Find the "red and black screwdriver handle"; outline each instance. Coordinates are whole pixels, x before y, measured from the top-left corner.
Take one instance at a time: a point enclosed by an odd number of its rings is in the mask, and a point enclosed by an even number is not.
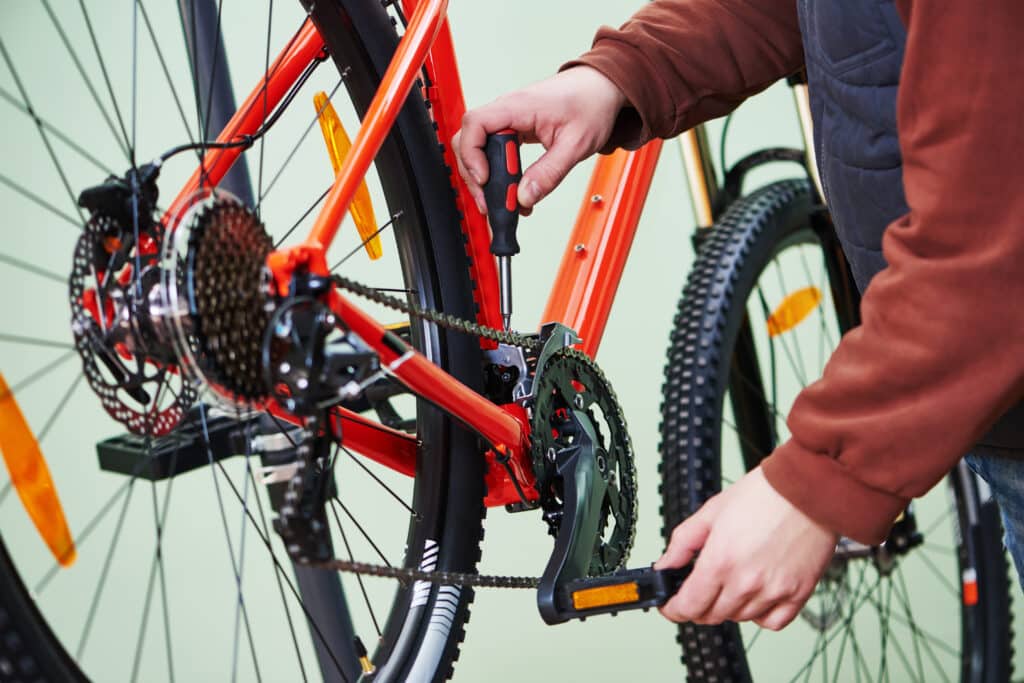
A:
[[[520,248],[516,238],[516,231],[519,219],[517,193],[522,174],[518,135],[515,130],[507,129],[487,136],[484,150],[489,166],[488,180],[483,187],[492,233],[491,251],[495,256],[508,257],[519,253]]]

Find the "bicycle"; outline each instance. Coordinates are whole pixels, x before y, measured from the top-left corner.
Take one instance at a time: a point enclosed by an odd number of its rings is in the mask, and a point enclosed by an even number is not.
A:
[[[272,61],[270,28],[261,79],[236,116],[219,28],[220,4],[184,2],[180,18],[190,63],[170,63],[158,46],[149,57],[155,81],[168,83],[167,109],[186,132],[169,134],[160,165],[139,164],[136,121],[154,115],[136,80],[129,110],[119,110],[101,47],[110,37],[83,5],[78,35],[45,2],[36,18],[56,37],[96,108],[96,129],[123,150],[127,173],[104,162],[44,115],[59,106],[63,94],[26,89],[7,41],[1,52],[14,82],[1,93],[56,166],[52,193],[75,206],[68,212],[16,178],[0,176],[18,200],[46,212],[37,234],[18,233],[0,259],[19,286],[35,278],[66,282],[68,252],[37,247],[59,242],[56,220],[77,226],[71,278],[72,344],[62,315],[38,332],[0,335],[30,370],[3,392],[3,453],[31,457],[65,413],[82,374],[54,401],[27,392],[77,356],[107,412],[131,432],[97,444],[101,477],[94,463],[49,457],[75,539],[55,521],[60,499],[28,496],[39,530],[7,501],[0,564],[3,676],[174,678],[175,652],[198,650],[217,629],[232,634],[220,678],[251,674],[269,679],[428,680],[451,675],[476,582],[534,587],[531,581],[476,576],[484,506],[542,510],[555,536],[568,528],[567,485],[549,463],[573,451],[606,454],[604,468],[591,456],[589,475],[603,478],[604,531],[576,562],[576,573],[605,575],[625,564],[632,533],[633,478],[628,433],[609,383],[592,363],[662,145],[601,159],[544,317],[566,325],[531,336],[503,330],[497,271],[486,221],[470,208],[447,145],[464,108],[442,0],[395,3],[343,0],[305,5],[310,18],[285,37],[280,57]],[[699,129],[682,137],[702,226],[700,255],[683,300],[667,367],[663,438],[665,532],[721,485],[723,460],[741,453],[743,467],[753,466],[784,433],[776,414],[796,387],[778,378],[784,355],[803,381],[794,350],[804,332],[832,342],[856,320],[856,300],[811,182],[799,178],[743,195],[741,171],[717,193],[706,140]],[[951,584],[964,652],[947,653],[912,627],[913,654],[893,647],[890,655],[922,678],[960,665],[963,680],[997,680],[1009,656],[1007,568],[999,543],[997,514],[973,477],[960,467],[952,476],[959,533]],[[936,531],[914,507],[882,550],[844,545],[823,587],[824,608],[804,614],[823,639],[810,643],[809,675],[820,651],[861,649],[845,616],[864,603],[887,614],[902,564],[920,556]],[[155,544],[142,567],[148,592],[129,667],[119,643],[92,639],[103,596],[122,578],[112,560],[125,533]],[[273,201],[309,188],[263,166],[272,139],[305,140],[319,121],[338,174],[298,221]],[[691,678],[750,679],[742,635],[734,625],[706,629],[683,625],[680,637]],[[188,568],[163,552],[187,539],[233,589],[189,604],[191,590],[168,600],[168,587]],[[826,275],[771,295],[759,275],[803,243],[820,252]],[[260,660],[254,627],[283,616],[289,627],[288,655]],[[247,600],[242,586],[258,569],[243,560],[248,542],[270,551],[258,561],[281,600]],[[356,575],[347,589],[360,592],[367,618],[350,608],[339,575],[321,566],[404,578],[393,593]],[[160,44],[159,22],[140,1],[120,28],[136,43]],[[107,555],[63,573],[55,568],[113,520]],[[194,494],[212,481],[215,507],[168,516],[174,488]],[[350,204],[360,236],[328,262],[325,252]],[[398,527],[371,534],[379,520],[352,513],[360,504],[373,511],[383,498],[402,511]],[[101,504],[72,504],[63,494],[77,477],[105,490]],[[147,479],[150,511],[143,530],[132,528],[128,504]],[[297,117],[299,94],[319,78],[327,95]],[[180,75],[190,76],[198,122],[190,123],[181,99]],[[163,618],[162,659],[153,662],[152,610]],[[322,202],[310,242],[296,244],[293,234]],[[18,424],[14,400],[41,417],[34,433]],[[238,158],[244,148],[257,155],[255,193]],[[53,293],[36,291],[36,311],[66,310]],[[93,82],[74,44],[93,48],[99,67]],[[31,304],[11,296],[6,319],[29,319]],[[364,121],[349,153],[340,129],[357,117]],[[198,167],[190,177],[175,156],[195,150]],[[377,631],[379,644],[371,657],[355,637]],[[771,370],[767,387],[749,386],[764,359]],[[377,301],[372,315],[351,303],[353,291]],[[891,592],[861,592],[871,571]],[[159,204],[159,188],[184,187],[167,207]],[[386,327],[375,320],[398,306],[404,320]],[[307,150],[276,152],[284,171]],[[723,427],[738,427],[732,450],[720,448]],[[27,490],[9,483],[0,492],[0,504]],[[203,540],[190,524],[215,526],[217,538]],[[301,166],[324,167],[322,144]],[[871,673],[862,656],[851,655],[854,674]],[[371,207],[387,205],[389,219],[378,224]],[[363,552],[382,561],[371,567],[354,562]],[[170,629],[194,611],[193,629]],[[62,615],[78,611],[84,618],[68,625]],[[31,596],[21,576],[34,577]]]

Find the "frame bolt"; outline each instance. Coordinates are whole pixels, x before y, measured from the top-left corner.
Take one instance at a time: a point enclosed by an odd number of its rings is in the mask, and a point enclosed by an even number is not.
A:
[[[573,399],[573,403],[576,408],[582,410],[584,407],[584,398],[582,394],[576,394]]]
[[[603,200],[603,196],[599,194],[594,194],[591,198],[591,202],[595,204],[601,203]]]
[[[577,243],[574,247],[575,252],[580,253],[584,252],[586,248],[584,244],[582,243]]]
[[[549,447],[546,454],[547,459],[551,462],[554,462],[556,458],[556,451],[554,447]]]
[[[287,374],[290,372],[291,368],[290,364],[286,362],[282,362],[279,367],[279,372],[283,374]]]

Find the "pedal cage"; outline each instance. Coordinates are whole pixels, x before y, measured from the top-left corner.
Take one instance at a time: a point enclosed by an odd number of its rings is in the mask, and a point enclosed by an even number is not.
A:
[[[604,490],[593,452],[588,449],[585,442],[557,454],[557,467],[563,483],[564,507],[554,549],[537,588],[538,607],[544,621],[550,625],[601,614],[615,614],[622,611],[659,607],[674,595],[690,572],[690,565],[677,569],[656,570],[652,567],[620,570],[612,574],[594,577],[586,576],[597,530],[594,506],[600,506]]]

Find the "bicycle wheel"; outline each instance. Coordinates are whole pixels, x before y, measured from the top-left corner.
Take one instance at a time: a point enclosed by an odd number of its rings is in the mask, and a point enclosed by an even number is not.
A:
[[[842,333],[857,323],[856,292],[831,229],[814,210],[814,192],[806,180],[776,182],[736,202],[708,234],[686,286],[671,337],[662,410],[662,482],[664,533],[667,540],[673,528],[714,494],[753,467],[788,436],[784,417],[801,388],[817,378]],[[913,504],[881,550],[841,540],[832,563],[799,617],[781,633],[766,632],[753,624],[710,626],[681,624],[678,638],[690,681],[821,680],[1008,681],[1011,643],[1008,571],[997,510],[984,485],[961,463],[948,478],[949,496],[937,489]]]
[[[253,474],[258,464],[211,439],[212,407],[199,414],[209,465],[163,480],[99,465],[94,445],[123,431],[89,390],[71,340],[66,279],[85,218],[74,202],[79,191],[184,142],[215,137],[230,73],[236,84],[257,85],[274,55],[292,39],[308,15],[320,29],[330,52],[262,139],[245,154],[230,188],[256,209],[276,245],[302,239],[333,176],[312,103],[314,92],[325,90],[350,131],[358,125],[397,44],[396,10],[374,0],[255,5],[242,1],[111,2],[4,7],[0,31],[5,161],[0,188],[9,223],[0,252],[0,288],[18,294],[1,302],[0,365],[47,458],[79,551],[73,567],[59,570],[24,513],[5,471],[0,476],[0,680],[357,680],[362,669],[351,636],[358,635],[370,643],[378,680],[437,680],[448,678],[462,638],[473,591],[455,586],[396,583],[291,566],[283,544],[270,525],[272,498]],[[428,569],[474,571],[482,535],[483,463],[476,437],[430,406],[393,386],[382,386],[382,398],[360,408],[367,416],[411,433],[419,447],[414,478],[398,474],[342,449],[334,451],[336,493],[326,511],[336,557]],[[450,181],[425,104],[415,89],[367,177],[383,240],[383,258],[371,262],[363,252],[364,242],[347,223],[328,257],[334,269],[377,288],[398,291],[420,306],[474,318],[473,286]],[[366,305],[439,365],[471,387],[482,383],[478,341]],[[163,164],[159,185],[168,203],[196,165],[196,156],[180,155]],[[226,49],[188,50],[223,26]],[[150,458],[164,442],[154,437],[139,447]],[[38,63],[38,44],[49,43],[46,65]]]

